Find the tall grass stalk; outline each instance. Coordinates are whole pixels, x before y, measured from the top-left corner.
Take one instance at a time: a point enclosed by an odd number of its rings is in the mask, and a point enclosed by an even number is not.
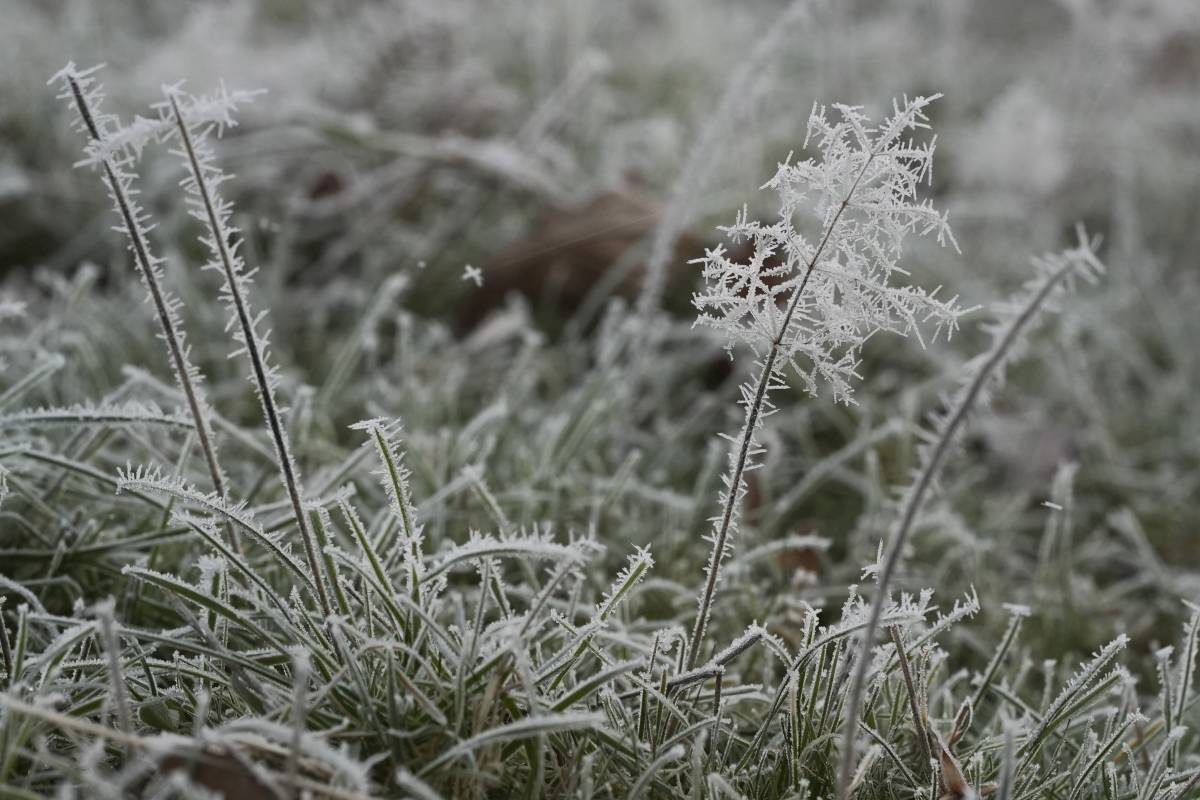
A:
[[[244,293],[251,276],[245,272],[241,258],[236,251],[241,242],[235,238],[238,233],[227,224],[232,208],[217,194],[217,186],[225,177],[218,168],[201,130],[198,137],[180,109],[180,92],[167,88],[167,102],[182,156],[189,174],[186,186],[196,205],[195,214],[208,228],[204,239],[224,280],[223,290],[238,330],[235,336],[251,365],[251,375],[272,440],[280,473],[300,534],[307,561],[314,578],[321,610],[326,615],[331,613],[323,566],[305,511],[299,473],[292,454],[275,395],[276,376],[268,361],[267,336],[259,333],[257,327],[265,313],[253,316]]]
[[[190,351],[178,312],[181,302],[163,287],[162,260],[153,256],[147,235],[151,227],[147,215],[134,198],[135,174],[128,168],[133,160],[129,153],[107,149],[105,128],[116,125],[116,119],[100,113],[99,105],[103,98],[102,90],[93,77],[100,66],[81,71],[71,62],[48,82],[65,86],[60,98],[67,100],[79,116],[79,126],[90,139],[87,163],[99,164],[115,208],[121,219],[119,230],[127,236],[130,250],[154,308],[175,376],[195,425],[196,436],[215,491],[222,500],[229,499],[226,478],[218,460],[217,451],[209,420],[210,412],[200,386],[204,376],[189,360]],[[231,524],[222,526],[231,546],[240,554],[242,545]]]
[[[819,381],[831,383],[836,398],[849,400],[859,347],[875,331],[917,332],[918,315],[952,328],[959,312],[953,300],[944,303],[914,287],[894,288],[887,281],[898,269],[901,242],[908,232],[936,232],[940,242],[951,238],[945,218],[927,202],[916,202],[917,186],[929,179],[933,146],[901,141],[904,132],[927,127],[923,111],[938,95],[896,104],[893,115],[876,129],[858,107],[837,106],[841,120],[830,123],[823,108],[813,108],[806,145],[815,138],[822,159],[781,165],[774,179],[766,185],[780,193],[781,209],[778,221],[770,226],[748,222],[744,211],[727,231],[736,239],[749,238],[755,251],[746,264],[729,259],[722,248],[710,250],[704,260],[708,291],[695,297],[699,323],[722,329],[731,339],[743,339],[759,354],[754,381],[742,387],[746,418],[731,450],[719,515],[715,518],[705,583],[698,600],[698,613],[688,641],[685,669],[691,670],[699,659],[723,562],[738,525],[739,510],[746,491],[745,476],[758,449],[755,435],[770,410],[769,392],[784,385],[785,366],[790,363],[811,391],[816,391]],[[793,227],[795,215],[814,212],[823,224],[815,247]],[[810,299],[805,292],[818,272],[816,296]],[[781,265],[770,265],[772,257],[784,260]]]
[[[890,535],[886,552],[878,568],[876,589],[865,627],[859,637],[859,654],[851,676],[842,728],[842,750],[839,765],[838,798],[848,798],[855,762],[855,734],[872,660],[870,656],[894,575],[925,500],[934,484],[962,426],[979,400],[1002,376],[1005,365],[1015,357],[1018,344],[1056,290],[1075,276],[1092,278],[1104,269],[1094,254],[1092,245],[1080,229],[1078,246],[1059,255],[1047,256],[1034,262],[1039,274],[1026,288],[1025,301],[1001,311],[1008,319],[993,329],[993,347],[968,366],[967,380],[947,413],[934,419],[932,444],[923,449],[920,467],[915,479],[904,495],[897,523]]]
[[[874,157],[874,152],[862,167],[823,233],[819,244],[803,269],[803,277],[788,299],[782,322],[777,333],[772,339],[765,359],[760,363],[751,400],[747,403],[745,420],[726,476],[721,510],[706,571],[706,580],[699,602],[699,610],[688,641],[685,668],[689,670],[696,666],[709,618],[722,563],[727,553],[730,534],[737,524],[738,511],[746,492],[745,473],[756,445],[755,434],[762,423],[763,412],[769,407],[768,394],[780,370],[776,365],[795,310],[814,269],[861,180]]]

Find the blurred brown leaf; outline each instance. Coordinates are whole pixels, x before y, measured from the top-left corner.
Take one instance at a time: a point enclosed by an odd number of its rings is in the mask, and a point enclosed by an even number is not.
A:
[[[662,213],[659,205],[635,189],[603,193],[581,206],[551,209],[528,235],[516,242],[483,267],[483,286],[472,293],[459,320],[461,328],[470,329],[503,303],[506,296],[514,292],[523,295],[535,304],[551,305],[570,312],[608,275],[614,282],[613,291],[627,297],[633,296],[640,285],[644,266],[644,255],[633,251],[653,231]],[[675,272],[686,270],[688,260],[703,255],[703,247],[694,237],[685,234],[676,244],[676,255],[670,262]],[[621,269],[622,275],[609,274],[612,269]]]
[[[159,763],[160,770],[164,772],[182,771],[192,783],[223,795],[228,800],[239,798],[265,798],[271,800],[285,800],[289,796],[277,787],[262,782],[246,760],[230,749],[210,748],[203,750],[174,751],[163,757]]]

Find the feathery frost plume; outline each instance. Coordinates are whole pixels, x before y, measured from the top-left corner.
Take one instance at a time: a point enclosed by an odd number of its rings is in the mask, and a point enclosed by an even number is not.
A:
[[[761,451],[755,435],[772,408],[769,391],[782,387],[786,365],[790,364],[811,393],[828,383],[837,399],[849,402],[859,350],[868,337],[881,330],[919,336],[918,324],[929,322],[949,335],[962,312],[954,300],[943,301],[915,286],[891,286],[892,276],[907,274],[899,265],[904,237],[910,233],[935,234],[941,243],[954,243],[945,216],[917,197],[918,186],[930,179],[934,141],[921,144],[905,138],[910,132],[928,127],[924,109],[940,95],[895,104],[892,116],[875,128],[859,107],[837,105],[840,121],[829,121],[824,107],[813,106],[805,146],[815,141],[821,157],[780,165],[774,178],[763,186],[779,193],[780,213],[772,225],[749,220],[744,209],[726,230],[735,242],[748,239],[753,250],[747,263],[734,260],[721,245],[701,259],[707,289],[694,297],[699,323],[725,332],[730,342],[746,342],[756,355],[756,377],[741,387],[745,418],[740,435],[732,443],[721,498],[722,513],[713,520],[712,549],[685,665],[690,670],[697,662],[723,560],[730,550],[745,489],[744,475]],[[816,236],[806,235],[796,223],[809,219]]]
[[[177,383],[186,400],[215,491],[224,499],[227,495],[226,479],[218,461],[216,447],[209,420],[211,412],[201,388],[203,376],[190,360],[190,350],[178,311],[183,302],[163,287],[163,260],[151,252],[148,235],[153,226],[148,215],[137,200],[136,178],[133,167],[144,143],[143,138],[129,136],[115,115],[102,113],[103,89],[94,76],[103,64],[82,71],[69,63],[47,83],[60,85],[59,99],[65,100],[77,113],[76,128],[87,136],[86,157],[80,164],[100,167],[112,203],[122,222],[115,229],[127,237],[130,251],[155,309],[161,330],[159,337],[165,342]],[[240,551],[240,544],[232,527],[226,526],[226,532],[234,549]]]
[[[210,252],[210,260],[204,267],[222,275],[222,299],[231,314],[228,324],[235,342],[241,345],[231,356],[246,355],[251,367],[249,378],[258,396],[274,447],[282,481],[295,517],[308,563],[316,582],[318,599],[322,610],[327,614],[331,611],[316,542],[304,511],[303,491],[275,394],[278,383],[277,368],[270,362],[269,333],[259,330],[266,311],[255,314],[249,306],[247,295],[254,271],[247,270],[239,250],[242,243],[238,229],[231,225],[232,204],[220,195],[219,188],[230,176],[223,173],[216,160],[208,135],[233,124],[232,109],[249,98],[244,92],[231,94],[222,87],[217,93],[206,98],[194,98],[184,94],[178,86],[164,86],[165,101],[156,106],[163,118],[173,121],[173,126],[162,126],[163,138],[178,145],[172,152],[181,158],[188,173],[182,184],[188,196],[191,214],[205,226],[201,240]],[[230,114],[213,121],[210,115],[212,107],[226,107]],[[193,109],[206,109],[206,114],[192,114]]]
[[[899,265],[904,237],[910,233],[935,234],[940,244],[954,243],[945,215],[935,210],[930,200],[917,200],[918,187],[931,179],[934,140],[920,144],[903,137],[911,131],[928,128],[925,108],[941,95],[896,104],[893,115],[876,129],[859,107],[834,105],[841,119],[831,122],[824,107],[813,106],[804,147],[815,141],[821,158],[780,164],[774,177],[762,187],[777,192],[781,209],[771,224],[749,220],[744,208],[733,225],[723,228],[734,242],[749,241],[753,251],[745,263],[732,259],[723,245],[709,251],[701,262],[707,290],[694,295],[699,323],[725,332],[731,341],[747,342],[761,359],[766,352],[777,351],[772,371],[782,375],[784,363],[791,363],[807,390],[815,394],[825,382],[839,400],[850,402],[861,345],[880,330],[920,336],[919,323],[932,323],[935,332],[952,332],[962,311],[953,298],[945,301],[918,287],[890,285],[894,275],[908,275]],[[818,231],[816,239],[804,233],[805,229]]]

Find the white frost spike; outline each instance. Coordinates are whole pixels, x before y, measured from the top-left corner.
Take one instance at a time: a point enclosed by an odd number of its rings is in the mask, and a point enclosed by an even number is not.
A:
[[[161,470],[140,466],[118,471],[117,491],[136,491],[160,494],[201,509],[210,514],[215,521],[219,521],[240,531],[253,542],[260,544],[266,549],[310,591],[315,591],[314,578],[307,568],[293,556],[290,544],[281,533],[267,533],[243,502],[231,504],[215,493],[203,494],[184,480],[165,476]]]
[[[1042,715],[1041,724],[1029,735],[1025,748],[1031,747],[1055,724],[1061,721],[1062,713],[1072,699],[1095,683],[1129,642],[1129,637],[1122,633],[1093,656],[1092,660],[1070,679],[1050,706]]]
[[[605,621],[620,602],[645,576],[654,565],[654,561],[649,549],[638,547],[629,557],[626,567],[620,572],[609,590],[598,605],[596,611],[596,620]]]
[[[639,547],[629,556],[627,564],[598,604],[589,622],[575,631],[573,638],[547,665],[543,665],[541,677],[558,674],[552,685],[553,689],[562,681],[573,664],[583,655],[596,632],[604,628],[615,610],[622,601],[645,576],[654,565],[653,558],[648,548]]]
[[[160,114],[153,118],[138,116],[129,125],[114,124],[102,144],[89,153],[87,158],[80,164],[94,164],[111,157],[139,157],[146,145],[170,135],[174,123],[169,114],[164,113],[168,104],[160,103],[153,106]],[[217,91],[194,98],[189,107],[189,121],[194,124],[212,125],[221,136],[225,128],[236,127],[234,114],[240,106],[249,104],[264,91],[229,90],[222,83]],[[182,90],[182,83],[163,87],[164,92],[178,92]]]
[[[472,281],[476,287],[482,287],[483,283],[483,275],[481,269],[468,264],[464,268],[462,276],[462,281]]]
[[[481,559],[500,557],[557,562],[583,563],[587,558],[586,546],[581,543],[563,544],[554,541],[549,533],[544,534],[535,530],[529,534],[512,533],[497,537],[472,531],[468,541],[444,552],[425,574],[424,580],[428,581],[460,564],[472,563]]]

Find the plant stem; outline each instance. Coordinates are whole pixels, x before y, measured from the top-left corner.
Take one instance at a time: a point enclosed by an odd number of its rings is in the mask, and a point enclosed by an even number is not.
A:
[[[870,664],[869,653],[874,644],[884,606],[887,602],[889,586],[917,516],[961,425],[994,372],[1003,364],[1009,350],[1036,315],[1039,308],[1055,287],[1081,265],[1077,259],[1070,258],[1059,269],[1047,278],[1003,332],[961,396],[956,406],[946,420],[925,464],[912,488],[906,495],[900,521],[893,534],[880,569],[876,590],[865,626],[861,634],[861,646],[848,691],[842,730],[842,756],[840,761],[837,798],[846,799],[854,765],[854,733],[863,701],[867,674]]]
[[[240,328],[275,450],[284,485],[299,529],[306,557],[316,585],[321,610],[328,617],[331,613],[321,562],[304,511],[298,475],[275,400],[268,369],[249,309],[240,287],[241,278],[226,239],[224,226],[217,212],[187,125],[174,95],[168,96],[174,119],[207,221],[208,226]]]
[[[698,614],[689,640],[684,670],[690,670],[696,666],[706,630],[720,570],[739,499],[755,431],[761,423],[761,417],[783,342],[800,299],[819,260],[861,180],[877,153],[874,149],[866,160],[826,228],[818,245],[805,267],[803,277],[790,296],[785,313],[771,344],[756,383],[753,401],[749,407],[740,437],[737,456],[732,465],[728,490],[708,564],[706,584],[700,598]]]
[[[926,755],[926,761],[927,767],[932,763],[933,755],[930,744],[930,739],[925,727],[924,716],[918,700],[918,693],[911,673],[900,626],[894,626],[889,629],[896,651],[903,678],[906,685],[914,727],[922,744],[922,748]]]
[[[218,460],[212,434],[203,406],[200,393],[192,378],[193,373],[177,322],[161,284],[141,226],[138,222],[120,179],[109,158],[104,156],[101,160],[107,182],[112,192],[131,244],[136,263],[151,297],[176,376],[195,424],[196,432],[215,492],[223,501],[228,499],[227,484]],[[98,144],[103,145],[103,137],[96,123],[94,114],[76,78],[68,73],[66,77],[78,111],[91,138]],[[223,525],[228,541],[236,553],[242,554],[240,539],[232,525],[225,521]]]

